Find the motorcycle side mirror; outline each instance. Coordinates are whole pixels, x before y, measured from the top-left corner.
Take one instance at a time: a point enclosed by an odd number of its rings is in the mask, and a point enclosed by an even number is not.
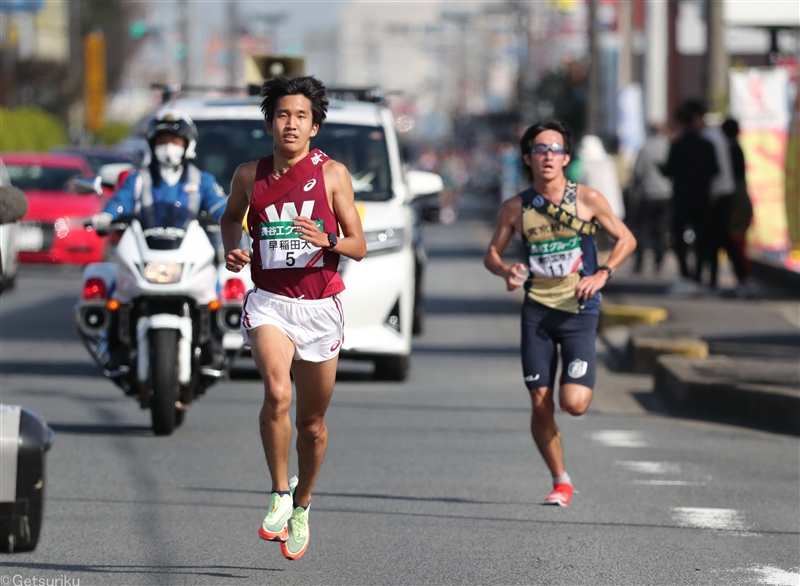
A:
[[[95,177],[77,177],[72,180],[72,187],[77,194],[88,194],[93,193],[97,195],[103,195],[102,177],[97,176]]]

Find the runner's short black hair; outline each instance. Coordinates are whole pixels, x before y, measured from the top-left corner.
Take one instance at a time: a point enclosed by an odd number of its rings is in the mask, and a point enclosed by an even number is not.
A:
[[[312,105],[312,121],[321,128],[325,119],[329,102],[327,98],[325,85],[313,76],[297,76],[290,78],[283,76],[277,76],[264,82],[261,89],[260,95],[263,99],[261,103],[261,110],[267,123],[272,123],[277,103],[282,97],[292,95],[301,95],[309,99]]]
[[[520,147],[521,155],[529,154],[532,145],[530,144],[537,135],[546,130],[552,130],[562,134],[564,144],[567,154],[571,154],[572,144],[572,137],[571,132],[568,126],[559,120],[555,119],[551,119],[538,122],[530,126],[524,133],[520,141]],[[523,159],[522,165],[524,173],[527,177],[529,181],[533,181],[532,172],[529,166],[525,164]]]

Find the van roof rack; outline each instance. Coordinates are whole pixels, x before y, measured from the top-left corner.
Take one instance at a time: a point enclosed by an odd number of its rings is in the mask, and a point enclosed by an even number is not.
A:
[[[163,104],[167,102],[180,93],[209,92],[232,95],[260,96],[261,85],[249,84],[245,87],[229,86],[186,85],[176,84],[152,83],[150,87],[154,90],[160,90]],[[385,92],[376,86],[354,87],[341,87],[330,87],[326,88],[327,95],[331,98],[346,101],[355,101],[379,104],[386,104],[388,95],[402,92]]]
[[[356,101],[380,104],[385,104],[388,96],[376,86],[368,86],[366,87],[330,87],[326,88],[326,92],[329,97],[345,101]]]

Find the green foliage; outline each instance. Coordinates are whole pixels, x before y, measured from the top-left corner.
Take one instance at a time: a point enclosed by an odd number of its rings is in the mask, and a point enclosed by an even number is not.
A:
[[[96,144],[112,146],[130,135],[132,126],[126,123],[120,122],[108,122],[100,132],[95,135],[95,140]]]
[[[0,107],[0,152],[18,151],[39,152],[46,152],[54,147],[68,145],[67,133],[62,123],[54,116],[38,108],[25,108],[9,109]]]

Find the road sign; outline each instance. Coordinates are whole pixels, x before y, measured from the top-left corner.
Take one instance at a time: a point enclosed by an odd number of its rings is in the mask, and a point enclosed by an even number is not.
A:
[[[102,32],[96,32],[88,35],[84,38],[84,89],[85,123],[87,129],[93,132],[99,132],[105,124],[105,103],[107,90],[105,48],[105,40]]]

